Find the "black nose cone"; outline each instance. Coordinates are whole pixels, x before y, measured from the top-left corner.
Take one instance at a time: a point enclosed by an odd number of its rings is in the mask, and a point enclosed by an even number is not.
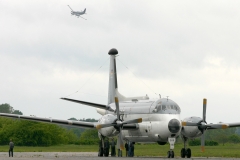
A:
[[[173,119],[169,121],[168,127],[170,132],[173,133],[177,133],[180,129],[180,123],[177,119]]]
[[[118,53],[118,51],[114,48],[112,49],[107,53],[110,55],[117,55]]]

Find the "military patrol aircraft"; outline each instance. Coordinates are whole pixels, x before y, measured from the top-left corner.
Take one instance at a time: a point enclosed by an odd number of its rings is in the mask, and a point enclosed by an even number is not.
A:
[[[90,128],[94,128],[98,129],[99,138],[102,142],[99,149],[99,156],[108,156],[108,153],[105,153],[103,141],[105,137],[113,137],[117,136],[117,149],[124,150],[124,141],[135,142],[154,142],[164,146],[168,141],[170,145],[170,149],[167,153],[167,158],[174,158],[174,144],[177,137],[180,136],[184,139],[184,146],[181,150],[181,158],[191,158],[191,149],[186,147],[186,143],[188,139],[195,138],[201,136],[201,141],[202,151],[204,151],[204,146],[205,140],[204,135],[206,130],[211,129],[224,129],[230,127],[236,127],[240,126],[240,123],[229,123],[207,124],[206,119],[206,108],[207,100],[203,99],[203,118],[192,116],[181,121],[180,116],[181,110],[177,103],[168,98],[160,98],[157,100],[149,100],[149,96],[131,97],[125,97],[118,92],[116,61],[116,56],[119,52],[115,49],[111,49],[108,53],[110,57],[109,85],[108,92],[108,101],[107,105],[89,102],[66,98],[61,98],[61,99],[86,105],[97,108],[97,112],[101,114],[102,116],[97,123],[84,122],[76,121],[47,118],[35,117],[19,115],[0,113],[0,116],[7,117],[29,120],[51,123],[69,125],[77,127]]]
[[[71,10],[71,15],[74,15],[78,17],[79,18],[80,17],[86,20],[88,20],[80,16],[81,15],[86,14],[86,9],[85,7],[84,11],[74,11],[68,4],[68,6]]]

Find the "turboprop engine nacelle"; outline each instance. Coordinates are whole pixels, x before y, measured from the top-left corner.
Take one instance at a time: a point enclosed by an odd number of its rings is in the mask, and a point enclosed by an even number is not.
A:
[[[198,137],[202,135],[202,132],[198,126],[184,126],[182,129],[181,133],[186,137],[190,138],[194,138]],[[202,123],[203,119],[202,121],[202,118],[198,117],[190,117],[186,118],[182,121],[186,122],[201,123]]]
[[[111,127],[102,128],[97,131],[101,134],[101,135],[109,137],[115,136],[119,133],[113,126],[109,126]],[[111,114],[107,114],[103,116],[102,116],[100,120],[97,122],[100,124],[106,124],[113,123],[117,121],[117,117]]]

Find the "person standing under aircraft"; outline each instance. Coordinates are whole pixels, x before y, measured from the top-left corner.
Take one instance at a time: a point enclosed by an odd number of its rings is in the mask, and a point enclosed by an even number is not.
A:
[[[130,142],[129,151],[129,157],[134,157],[134,143],[136,142]]]
[[[116,144],[114,140],[114,138],[112,138],[111,147],[111,156],[114,157],[116,156],[115,146]]]
[[[13,144],[12,139],[10,139],[9,148],[9,158],[10,156],[10,152],[12,157],[13,157],[13,153],[14,143]]]
[[[134,146],[135,142],[132,142],[132,146],[131,151],[132,149],[131,153],[132,151],[132,157],[134,157]]]
[[[103,149],[102,144],[102,140],[100,140],[99,143],[99,149],[98,156],[102,157],[103,155]]]
[[[126,153],[126,157],[128,157],[129,146],[127,142],[125,144]]]
[[[104,143],[104,156],[107,157],[109,156],[109,140],[107,138]]]

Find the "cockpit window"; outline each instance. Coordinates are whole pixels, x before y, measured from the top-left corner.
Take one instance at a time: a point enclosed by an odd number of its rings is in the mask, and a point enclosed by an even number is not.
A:
[[[177,110],[177,108],[174,104],[172,109]]]
[[[162,110],[166,110],[166,106],[164,105],[162,105]]]
[[[156,105],[156,106],[153,111],[154,112],[158,112],[162,110],[164,111],[167,110],[173,110],[178,111],[179,110],[180,111],[179,107],[176,105],[163,105],[160,104]]]

